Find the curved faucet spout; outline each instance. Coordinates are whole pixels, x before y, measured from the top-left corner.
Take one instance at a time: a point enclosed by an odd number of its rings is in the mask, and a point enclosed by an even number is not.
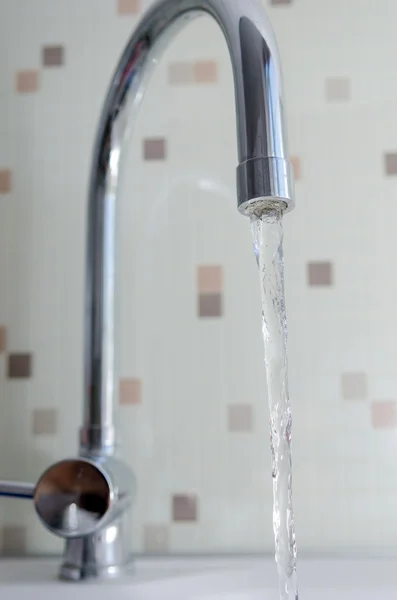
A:
[[[228,45],[234,75],[239,163],[237,174],[238,206],[242,213],[263,211],[270,204],[277,203],[288,209],[293,206],[291,175],[288,157],[283,109],[281,72],[277,47],[273,32],[259,0],[158,0],[143,17],[124,51],[111,83],[100,120],[94,152],[89,193],[87,267],[85,317],[85,399],[84,420],[81,432],[81,452],[88,454],[112,454],[115,446],[114,413],[115,401],[115,339],[116,236],[117,190],[121,152],[131,120],[131,110],[140,104],[151,69],[157,62],[156,58],[173,35],[191,19],[206,14],[212,16],[220,26]]]

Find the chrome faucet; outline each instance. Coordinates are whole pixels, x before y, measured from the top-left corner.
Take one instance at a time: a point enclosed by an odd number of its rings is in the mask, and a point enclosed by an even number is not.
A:
[[[64,579],[79,580],[89,577],[118,575],[132,560],[131,544],[132,538],[128,523],[135,484],[132,472],[117,456],[115,423],[116,391],[115,307],[117,238],[116,233],[119,170],[123,147],[128,138],[132,116],[142,101],[148,77],[157,63],[157,58],[168,42],[185,24],[202,15],[212,15],[227,40],[234,76],[239,164],[237,171],[237,187],[238,207],[243,214],[259,214],[276,204],[286,211],[293,207],[292,169],[288,159],[280,63],[275,37],[259,0],[158,0],[143,17],[127,45],[111,82],[100,120],[94,150],[89,193],[85,317],[85,376],[83,425],[81,429],[79,458],[59,462],[48,469],[35,485],[0,482],[0,495],[33,498],[37,514],[48,529],[66,540],[64,556],[60,573]]]

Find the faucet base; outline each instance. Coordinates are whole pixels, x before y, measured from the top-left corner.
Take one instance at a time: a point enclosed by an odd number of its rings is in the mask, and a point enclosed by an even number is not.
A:
[[[130,544],[129,528],[125,527],[125,516],[120,518],[107,527],[95,534],[80,538],[74,538],[66,540],[65,550],[59,576],[60,580],[75,581],[80,581],[88,579],[107,579],[116,578],[127,572],[131,567],[133,557],[132,552],[129,548]]]

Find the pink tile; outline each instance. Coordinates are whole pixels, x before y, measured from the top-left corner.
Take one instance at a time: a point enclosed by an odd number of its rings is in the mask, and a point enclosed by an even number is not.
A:
[[[178,495],[174,495],[172,499],[172,513],[174,522],[193,522],[197,521],[198,517],[198,500],[196,495],[184,494],[180,494]]]
[[[366,373],[360,372],[348,372],[342,374],[341,379],[342,395],[345,400],[365,400],[368,395],[367,377]]]
[[[384,158],[385,172],[387,176],[392,176],[397,175],[397,152],[387,152],[389,153],[385,153]]]
[[[297,156],[291,156],[290,160],[292,164],[294,171],[294,175],[295,181],[299,181],[301,178],[301,159]]]
[[[16,88],[17,92],[22,94],[29,93],[34,93],[38,91],[39,87],[39,70],[24,70],[16,73]]]
[[[397,402],[393,401],[377,401],[373,403],[371,408],[372,412],[372,424],[375,429],[393,429],[397,428]]]
[[[194,78],[197,83],[215,83],[218,79],[218,67],[216,61],[211,60],[209,61],[199,61],[194,64]]]
[[[167,151],[167,141],[163,138],[150,138],[143,140],[143,152],[144,160],[149,161],[162,161],[166,159]]]
[[[164,553],[168,552],[169,548],[169,530],[168,526],[164,525],[155,525],[151,524],[144,527],[144,551],[148,553]]]
[[[333,267],[332,263],[328,262],[310,262],[307,266],[307,270],[308,284],[313,287],[320,286],[329,286],[333,285]]]
[[[194,83],[194,73],[193,64],[190,62],[174,62],[169,65],[168,72],[169,83],[172,85],[189,84]]]
[[[7,339],[7,334],[6,327],[4,326],[0,326],[0,353],[4,353],[5,349],[6,351]]]
[[[9,169],[0,169],[0,193],[3,194],[9,193],[11,191],[12,183],[12,177],[11,170]]]
[[[32,355],[29,353],[11,353],[8,357],[8,377],[12,379],[21,379],[30,378],[32,375]]]
[[[228,428],[230,432],[252,432],[253,428],[253,407],[250,405],[246,405],[243,404],[239,405],[230,405],[228,408]]]
[[[326,93],[326,97],[329,102],[339,102],[348,101],[350,98],[350,80],[346,77],[331,77],[326,80],[325,85]]]
[[[119,15],[125,15],[138,14],[141,10],[141,0],[118,0],[117,10]]]
[[[122,379],[119,384],[119,401],[121,405],[128,405],[139,404],[142,400],[142,384],[141,380],[134,378],[129,379]]]
[[[209,266],[199,266],[197,271],[198,289],[199,293],[204,294],[214,294],[223,292],[223,267],[218,265],[213,265]]]

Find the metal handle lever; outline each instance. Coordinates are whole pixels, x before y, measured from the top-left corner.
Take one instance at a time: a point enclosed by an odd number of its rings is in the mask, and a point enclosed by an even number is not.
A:
[[[0,481],[0,497],[18,498],[25,499],[34,499],[35,484],[19,482],[9,481]]]

